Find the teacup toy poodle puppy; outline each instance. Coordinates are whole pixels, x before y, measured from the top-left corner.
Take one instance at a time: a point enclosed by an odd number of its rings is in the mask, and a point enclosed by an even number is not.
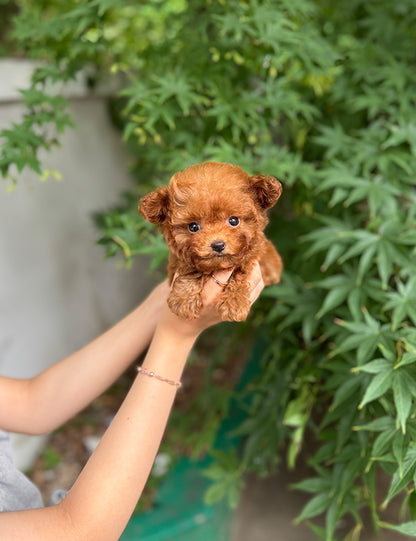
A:
[[[281,194],[282,188],[280,183],[275,177],[266,175],[249,175],[239,167],[228,163],[205,162],[176,173],[171,179],[168,186],[161,187],[143,197],[139,204],[139,211],[146,220],[158,225],[170,250],[168,278],[172,286],[168,301],[171,311],[185,319],[192,319],[198,317],[202,304],[202,291],[207,280],[214,279],[223,290],[219,296],[216,308],[222,320],[235,321],[245,320],[250,309],[247,278],[255,260],[259,261],[265,286],[279,282],[282,269],[281,257],[263,232],[268,220],[265,212],[276,203]],[[235,268],[227,284],[223,283],[215,277],[216,270]]]

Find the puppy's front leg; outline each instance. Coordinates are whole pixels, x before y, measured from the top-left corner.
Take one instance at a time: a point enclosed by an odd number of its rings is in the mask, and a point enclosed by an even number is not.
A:
[[[202,306],[202,292],[205,282],[202,274],[196,273],[191,274],[178,275],[172,284],[172,288],[167,300],[170,310],[180,317],[188,320],[195,319],[199,316]]]
[[[251,305],[249,295],[249,290],[247,278],[247,274],[244,272],[235,272],[230,278],[228,283],[223,292],[220,296],[216,308],[223,321],[243,321],[247,318]]]

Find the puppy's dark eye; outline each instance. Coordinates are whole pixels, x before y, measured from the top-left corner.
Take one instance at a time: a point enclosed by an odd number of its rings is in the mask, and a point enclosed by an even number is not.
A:
[[[239,218],[235,216],[231,216],[228,221],[229,221],[229,223],[232,227],[236,227],[240,222]]]
[[[189,224],[188,228],[190,232],[195,233],[200,230],[200,225],[198,223],[194,222],[193,222]]]

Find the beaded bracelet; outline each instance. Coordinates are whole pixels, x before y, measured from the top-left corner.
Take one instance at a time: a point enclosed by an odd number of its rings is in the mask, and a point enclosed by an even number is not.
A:
[[[170,385],[175,386],[178,388],[180,388],[182,384],[181,382],[177,382],[173,380],[168,379],[158,375],[153,372],[148,370],[141,366],[139,366],[137,370],[138,370],[138,372],[150,377],[157,379],[160,381],[167,383]]]

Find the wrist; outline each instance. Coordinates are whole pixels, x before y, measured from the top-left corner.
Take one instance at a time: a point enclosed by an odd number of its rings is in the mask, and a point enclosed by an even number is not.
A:
[[[167,318],[167,321],[160,321],[156,329],[155,335],[155,339],[160,340],[163,344],[165,349],[168,350],[173,358],[185,356],[189,354],[197,339],[200,334],[191,329],[189,329],[186,324],[182,324],[182,322],[178,325]]]
[[[165,304],[158,322],[157,329],[173,342],[183,343],[183,345],[191,347],[203,330],[198,319],[190,320],[186,320],[178,316],[171,311],[166,304]]]
[[[147,370],[169,379],[176,381],[180,381],[189,354],[199,333],[187,332],[186,327],[182,327],[182,321],[179,325],[175,325],[175,320],[176,316],[170,317],[170,311],[166,306],[166,311],[162,314],[158,324],[152,341],[142,366]]]
[[[156,325],[170,290],[169,286],[166,280],[156,286],[144,300],[139,307],[139,310],[141,310],[141,318],[150,319],[154,322],[156,327]]]

